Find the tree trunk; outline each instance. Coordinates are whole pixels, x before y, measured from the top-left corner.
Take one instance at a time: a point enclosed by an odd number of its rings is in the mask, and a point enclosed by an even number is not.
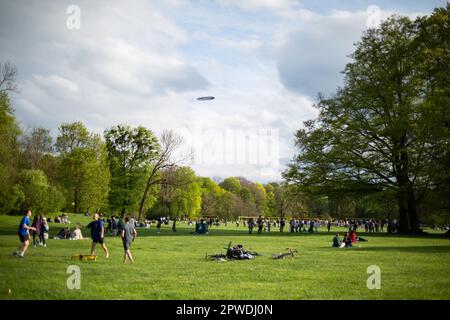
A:
[[[149,190],[150,189],[150,185],[151,184],[147,183],[144,192],[143,196],[141,200],[139,211],[138,220],[140,220],[144,209],[144,205],[147,199]]]
[[[398,192],[398,196],[399,218],[399,222],[398,233],[410,233],[410,228],[408,216],[408,204],[407,193],[404,186],[400,186]]]
[[[78,192],[77,188],[75,188],[74,193],[74,212],[77,213],[78,213]]]
[[[408,191],[408,213],[410,229],[410,232],[415,234],[422,233],[422,231],[420,228],[419,218],[418,217],[416,203],[415,195],[412,186],[409,186]]]

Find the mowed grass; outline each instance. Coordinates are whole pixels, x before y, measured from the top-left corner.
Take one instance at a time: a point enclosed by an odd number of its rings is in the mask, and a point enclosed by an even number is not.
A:
[[[418,237],[381,234],[359,234],[369,240],[349,249],[336,249],[330,247],[334,230],[329,234],[323,229],[316,235],[283,233],[274,229],[259,236],[255,234],[249,235],[242,225],[238,228],[234,225],[211,228],[209,235],[192,235],[193,228],[178,222],[178,233],[171,232],[171,225],[163,226],[161,234],[157,234],[154,226],[150,229],[138,229],[139,236],[132,246],[136,264],[122,264],[123,251],[121,241],[118,237],[107,237],[106,241],[111,257],[106,260],[101,249],[97,249],[98,260],[94,262],[83,262],[71,260],[72,254],[89,253],[91,241],[49,240],[47,248],[30,246],[25,259],[14,258],[12,253],[19,243],[16,233],[20,217],[0,216],[0,299],[262,299],[450,299],[450,240],[438,234]],[[205,254],[221,253],[230,241],[263,254],[251,261],[205,261]],[[366,283],[368,277],[367,268],[375,264],[381,268],[381,290],[368,290]],[[66,283],[69,276],[67,269],[69,265],[78,265],[81,270],[81,289],[69,290]],[[283,252],[287,248],[296,248],[298,253],[295,259],[272,260],[272,254]],[[70,215],[72,228],[77,221],[85,225],[91,220],[82,216]],[[51,224],[50,236],[54,235],[65,225]],[[83,236],[89,236],[88,231],[83,228]]]

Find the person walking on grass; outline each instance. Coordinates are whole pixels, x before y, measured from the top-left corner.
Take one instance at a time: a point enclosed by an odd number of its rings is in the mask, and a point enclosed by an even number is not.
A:
[[[32,222],[32,227],[36,229],[32,231],[33,245],[36,249],[37,246],[42,244],[40,240],[40,236],[42,224],[42,217],[40,214],[36,215],[35,215]]]
[[[18,235],[21,243],[19,247],[18,246],[18,250],[13,253],[14,256],[18,256],[19,258],[23,258],[26,251],[28,249],[30,236],[29,234],[29,230],[36,231],[36,228],[32,227],[30,227],[30,218],[32,214],[31,210],[26,210],[24,215],[20,222],[18,230]]]
[[[103,221],[99,219],[100,217],[98,213],[95,213],[93,219],[95,220],[93,221],[87,225],[87,228],[91,229],[91,235],[92,241],[91,254],[94,255],[95,253],[96,244],[99,243],[102,247],[105,253],[107,259],[108,257],[109,259],[109,253],[105,243],[104,242],[104,234],[105,230]]]
[[[157,225],[157,233],[160,233],[161,232],[162,218],[160,218],[162,217],[158,218]]]
[[[48,237],[49,227],[48,222],[47,224],[47,220],[44,216],[42,219],[41,230],[39,236],[40,241],[44,247],[47,247],[46,242],[46,237]]]
[[[121,237],[123,242],[124,252],[124,256],[123,263],[126,263],[127,259],[132,263],[134,262],[130,249],[132,243],[135,239],[137,235],[137,232],[133,224],[130,223],[130,221],[129,217],[125,217],[125,224],[121,234]]]
[[[263,226],[264,222],[261,215],[260,215],[257,220],[257,224],[258,228],[257,234],[262,234]]]
[[[173,221],[172,231],[175,232],[176,232],[176,225],[177,217],[175,217]]]

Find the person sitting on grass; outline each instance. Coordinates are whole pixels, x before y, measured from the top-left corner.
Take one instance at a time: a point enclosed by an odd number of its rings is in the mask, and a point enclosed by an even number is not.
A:
[[[130,249],[132,243],[135,239],[137,235],[137,232],[133,224],[130,223],[130,219],[127,215],[127,217],[125,217],[125,224],[121,234],[121,237],[123,242],[124,252],[124,256],[123,263],[126,263],[127,259],[127,257],[132,264],[134,262]]]
[[[366,242],[369,241],[365,239],[360,237],[357,237],[356,234],[355,230],[351,230],[349,234],[349,236],[353,244],[356,241]]]
[[[349,233],[350,232],[346,232],[343,240],[345,248],[346,247],[352,247],[352,240]]]
[[[85,238],[83,236],[80,228],[79,225],[77,225],[70,235],[70,239],[73,240],[84,240]]]
[[[68,239],[70,237],[70,233],[71,233],[69,228],[62,228],[58,233],[56,237],[54,238],[57,239]]]
[[[340,234],[336,233],[334,238],[333,239],[332,247],[340,247],[341,245],[341,241],[339,237],[339,235]]]
[[[104,222],[101,220],[99,220],[100,216],[97,212],[94,215],[94,221],[93,221],[87,225],[87,228],[91,229],[92,246],[91,247],[91,255],[94,255],[95,253],[96,244],[99,243],[102,247],[105,253],[107,259],[108,257],[109,259],[109,254],[108,249],[104,241],[104,233],[105,229],[104,226]]]

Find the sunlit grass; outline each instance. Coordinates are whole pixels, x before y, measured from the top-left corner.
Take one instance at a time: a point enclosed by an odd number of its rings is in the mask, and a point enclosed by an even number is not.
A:
[[[122,265],[122,245],[119,238],[107,237],[106,241],[112,256],[107,260],[100,249],[96,253],[100,256],[96,262],[82,262],[70,260],[73,254],[89,253],[90,241],[48,240],[48,247],[29,248],[25,259],[14,258],[12,253],[19,243],[16,232],[20,217],[0,216],[0,299],[7,299],[450,299],[450,240],[435,234],[423,237],[361,234],[370,242],[360,243],[349,249],[334,249],[330,247],[334,230],[329,234],[323,229],[317,235],[281,233],[274,229],[269,233],[248,235],[246,228],[230,224],[226,227],[213,227],[209,235],[198,236],[191,234],[194,228],[178,222],[178,232],[172,233],[171,225],[163,226],[161,234],[157,234],[153,225],[151,229],[138,229],[139,235],[131,247],[137,263]],[[205,261],[205,254],[222,253],[230,241],[243,244],[245,248],[257,251],[261,256],[249,261]],[[81,267],[81,290],[71,290],[67,288],[67,267],[73,263]],[[366,285],[367,269],[371,264],[381,267],[381,290],[369,290]],[[296,248],[298,253],[295,259],[271,260],[272,254],[283,252],[287,248]],[[73,228],[75,222],[88,223],[88,217],[70,215]],[[51,224],[51,235],[55,235],[63,225]],[[83,236],[89,236],[88,231],[83,228]]]

